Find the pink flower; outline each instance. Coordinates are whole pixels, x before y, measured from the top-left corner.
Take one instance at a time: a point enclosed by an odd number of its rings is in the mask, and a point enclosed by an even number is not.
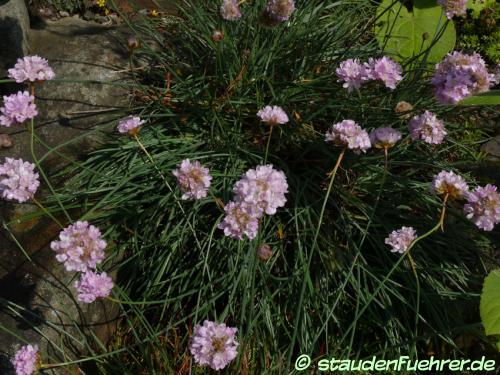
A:
[[[269,0],[267,4],[266,11],[271,18],[278,21],[283,22],[288,20],[295,9],[295,5],[294,0]]]
[[[370,137],[369,137],[368,133],[352,120],[344,120],[341,122],[333,125],[331,129],[326,134],[326,141],[331,142],[337,145],[344,146],[358,154],[364,152],[371,147]]]
[[[273,254],[273,252],[271,248],[268,244],[261,244],[257,250],[257,256],[261,261],[265,262],[269,260],[272,256]]]
[[[340,63],[340,66],[336,69],[336,73],[339,79],[337,80],[340,82],[344,82],[343,87],[347,89],[349,93],[355,89],[359,89],[364,82],[370,79],[368,68],[365,65],[360,63],[358,59],[348,59]]]
[[[219,224],[218,228],[223,230],[225,235],[235,239],[242,240],[244,236],[248,237],[251,240],[256,237],[258,230],[259,222],[259,218],[262,214],[257,206],[243,202],[229,202],[224,208],[226,215],[222,222]]]
[[[38,351],[38,346],[27,345],[22,347],[16,353],[14,357],[11,361],[15,369],[16,375],[31,375],[35,373],[39,369],[41,365],[40,358]]]
[[[401,253],[401,254],[405,253],[413,241],[417,238],[417,234],[414,228],[404,226],[400,229],[394,231],[390,233],[388,238],[385,239],[385,243],[392,246],[391,252],[397,253]]]
[[[85,221],[79,221],[69,226],[62,231],[59,236],[59,240],[51,243],[51,249],[57,252],[56,259],[60,262],[64,264],[67,271],[74,271],[85,272],[91,269],[95,269],[96,265],[102,262],[105,256],[104,250],[108,244],[101,238],[101,233],[99,229]]]
[[[123,134],[128,134],[129,136],[133,136],[137,135],[141,127],[145,122],[146,121],[143,121],[138,117],[129,116],[129,117],[123,119],[119,121],[119,123],[117,127],[118,131]]]
[[[491,231],[496,224],[500,223],[500,193],[497,192],[497,187],[493,185],[489,184],[484,187],[477,187],[475,191],[467,193],[467,202],[464,206],[464,212],[467,218],[473,221],[477,227],[486,231]]]
[[[454,104],[469,96],[488,91],[491,84],[494,80],[494,75],[488,73],[485,63],[479,54],[475,53],[468,55],[457,51],[448,54],[442,62],[436,65],[436,69],[433,77],[431,81],[435,87],[435,92],[437,100],[443,104]]]
[[[31,163],[18,159],[6,158],[4,164],[0,164],[0,193],[1,197],[7,200],[13,200],[22,203],[33,198],[40,184],[39,181],[39,175],[35,171],[35,165]]]
[[[277,106],[266,106],[257,113],[261,120],[269,125],[275,125],[288,123],[289,119],[287,115],[281,107]]]
[[[111,291],[114,286],[112,279],[104,272],[100,274],[92,271],[87,271],[81,275],[80,280],[75,282],[74,285],[77,290],[78,294],[77,298],[81,302],[87,303],[91,303],[100,298],[104,298],[108,297]]]
[[[238,353],[237,349],[239,345],[235,336],[237,332],[236,328],[227,327],[224,323],[218,324],[218,323],[205,320],[202,325],[195,325],[193,334],[190,345],[190,350],[196,363],[201,366],[208,366],[214,370],[220,370],[226,367],[229,363],[235,359]]]
[[[385,86],[391,89],[395,89],[398,82],[403,79],[402,75],[402,69],[400,65],[388,57],[384,56],[384,57],[376,59],[370,57],[367,64],[365,64],[368,75],[370,79],[377,80],[384,82]]]
[[[0,116],[0,125],[8,127],[14,124],[20,124],[28,119],[32,119],[38,114],[36,106],[34,103],[35,98],[26,91],[3,97],[5,106],[0,108],[1,115]]]
[[[10,78],[15,79],[16,83],[21,83],[27,81],[31,82],[52,80],[55,76],[53,71],[48,64],[47,60],[36,55],[32,56],[28,56],[18,59],[14,67],[8,70],[8,74]]]
[[[192,162],[188,159],[184,159],[178,166],[178,169],[175,169],[172,173],[177,178],[178,184],[182,192],[183,192],[182,199],[187,200],[189,199],[196,200],[206,197],[212,178],[209,174],[209,169],[204,167],[197,161]]]
[[[467,0],[437,0],[437,3],[442,6],[448,19],[452,19],[455,15],[466,15],[467,5]]]
[[[235,183],[233,190],[236,202],[244,202],[254,207],[259,211],[264,212],[269,215],[274,215],[279,207],[283,207],[287,201],[285,195],[288,191],[288,186],[285,174],[281,171],[275,170],[271,164],[259,166],[255,169],[248,170],[239,181]]]
[[[415,116],[410,122],[409,129],[411,136],[413,140],[422,140],[427,143],[432,144],[441,144],[447,134],[444,125],[442,121],[437,119],[436,115],[429,111],[425,111],[423,114]]]
[[[370,135],[370,140],[372,145],[377,148],[384,148],[386,149],[391,148],[400,140],[402,136],[400,132],[390,127],[382,127],[373,130]]]
[[[442,195],[448,195],[450,198],[457,199],[464,197],[468,191],[468,186],[464,178],[458,175],[451,171],[442,171],[434,177],[433,181],[430,186],[430,191],[435,194]]]
[[[223,2],[220,8],[220,12],[223,19],[230,21],[234,21],[240,19],[242,15],[241,11],[239,7],[238,2],[237,0],[223,0]]]

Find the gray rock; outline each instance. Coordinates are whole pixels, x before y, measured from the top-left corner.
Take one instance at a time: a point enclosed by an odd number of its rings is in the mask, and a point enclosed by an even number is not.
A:
[[[67,12],[65,11],[61,11],[60,10],[59,15],[61,18],[68,17],[71,15]]]
[[[13,66],[18,58],[28,54],[30,49],[29,46],[29,34],[30,24],[28,12],[24,0],[10,0],[6,1],[0,1],[0,78],[7,75],[7,69]]]
[[[488,159],[492,161],[500,161],[500,135],[499,135],[494,138],[488,142],[484,144],[481,148],[481,151],[485,153],[486,154]]]

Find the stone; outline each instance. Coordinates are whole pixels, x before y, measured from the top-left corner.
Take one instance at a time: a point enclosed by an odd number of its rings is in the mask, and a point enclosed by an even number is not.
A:
[[[500,135],[498,135],[486,143],[481,147],[481,151],[485,153],[487,155],[487,159],[500,162]]]
[[[59,15],[61,18],[68,17],[71,15],[67,12],[65,11],[61,11],[60,10]]]
[[[7,70],[13,66],[18,58],[26,55],[30,52],[29,39],[30,22],[27,9],[24,0],[9,0],[0,2],[0,77],[5,77],[7,74]]]

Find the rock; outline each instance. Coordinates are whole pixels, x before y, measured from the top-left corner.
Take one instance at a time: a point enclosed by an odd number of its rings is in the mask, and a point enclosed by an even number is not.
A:
[[[83,15],[83,19],[89,21],[94,20],[95,16],[95,15],[92,11],[88,10],[86,10]]]
[[[67,12],[65,11],[61,11],[60,10],[59,15],[61,18],[68,17],[71,15]]]
[[[8,134],[0,134],[0,149],[3,148],[8,148],[12,147],[13,144],[12,139]]]
[[[488,142],[484,144],[481,148],[481,151],[485,153],[490,161],[499,161],[500,163],[500,135],[499,135],[494,138]]]
[[[28,12],[24,0],[9,0],[0,2],[0,77],[5,77],[9,68],[13,66],[18,58],[29,54],[29,34],[30,24]]]

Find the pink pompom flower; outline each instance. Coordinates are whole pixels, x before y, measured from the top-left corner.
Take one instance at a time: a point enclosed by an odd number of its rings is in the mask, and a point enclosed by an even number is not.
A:
[[[433,181],[430,185],[430,191],[435,194],[448,196],[450,198],[454,199],[458,199],[462,198],[467,194],[468,190],[468,186],[465,180],[462,176],[458,175],[451,171],[443,171],[438,174],[434,177]]]
[[[364,152],[371,147],[371,142],[368,133],[352,120],[343,120],[342,122],[334,124],[330,130],[326,133],[325,138],[327,142],[331,142],[340,146],[346,147],[358,154]]]
[[[409,128],[410,134],[413,140],[422,140],[429,144],[441,144],[447,134],[444,124],[441,120],[438,119],[436,115],[429,111],[425,111],[423,114],[415,116],[412,118],[409,124]]]
[[[11,125],[20,124],[29,119],[32,119],[38,115],[37,108],[34,102],[35,98],[26,91],[20,92],[3,97],[5,106],[0,108],[0,125],[10,127]]]
[[[402,228],[394,231],[390,233],[388,238],[385,239],[385,243],[392,247],[391,252],[398,253],[402,254],[406,252],[413,241],[417,238],[417,234],[415,228],[403,226]]]
[[[67,271],[74,271],[85,272],[92,269],[95,269],[97,264],[101,263],[105,256],[104,250],[108,244],[101,237],[101,233],[99,229],[85,221],[79,221],[69,226],[62,231],[59,236],[59,240],[51,242],[51,249],[57,252],[56,259],[60,262],[64,264]]]
[[[8,70],[9,77],[13,79],[18,83],[27,82],[25,81],[34,82],[39,82],[43,81],[52,80],[55,76],[55,75],[52,69],[48,64],[47,60],[36,55],[32,56],[27,56],[18,59],[14,67]]]
[[[104,272],[99,274],[99,273],[91,271],[87,271],[81,275],[80,280],[76,281],[74,285],[78,292],[77,299],[81,302],[87,303],[91,303],[100,298],[105,298],[109,296],[111,291],[114,286],[112,279]]]
[[[39,175],[35,171],[35,165],[31,163],[26,162],[21,159],[6,158],[4,163],[0,165],[0,196],[5,199],[15,201],[22,203],[34,198],[36,192],[40,184],[39,179]]]
[[[403,79],[402,74],[402,69],[400,65],[388,57],[385,56],[379,59],[369,58],[368,63],[365,64],[368,77],[373,80],[379,80],[383,82],[387,88],[394,89],[396,88],[397,83]]]
[[[38,345],[27,345],[20,348],[16,353],[14,357],[11,361],[14,367],[16,375],[31,375],[38,371],[41,366],[41,361],[39,353]]]
[[[238,353],[237,351],[239,344],[236,339],[237,328],[228,327],[223,323],[218,323],[207,320],[205,320],[202,325],[195,325],[190,345],[190,351],[193,356],[196,363],[201,366],[208,366],[216,371],[224,369],[229,363],[235,359]]]
[[[282,108],[278,106],[267,106],[258,111],[257,116],[261,118],[261,120],[269,125],[277,125],[286,124],[289,120],[288,116]]]
[[[262,215],[261,211],[258,206],[242,202],[229,202],[224,208],[226,215],[222,222],[219,224],[218,228],[223,230],[225,235],[231,238],[242,240],[245,236],[251,240],[255,238],[257,234],[259,225],[259,219]]]
[[[500,193],[497,192],[497,187],[493,185],[489,184],[484,187],[477,187],[474,191],[467,193],[467,202],[464,206],[464,212],[467,218],[474,222],[477,227],[486,231],[492,231],[496,224],[500,223]]]
[[[237,0],[223,0],[223,2],[220,8],[220,12],[222,17],[224,20],[233,21],[240,19],[242,16],[242,14]]]
[[[467,0],[437,0],[437,3],[442,6],[448,19],[452,19],[455,16],[466,15],[467,5]]]
[[[190,199],[197,200],[206,197],[209,188],[211,184],[212,177],[209,173],[209,169],[202,166],[199,161],[192,162],[188,159],[184,159],[178,166],[178,169],[175,169],[172,173],[177,178],[178,184],[183,194],[181,199],[186,200]]]
[[[355,89],[359,89],[363,83],[370,79],[369,71],[365,64],[360,63],[358,59],[348,59],[340,63],[340,66],[336,69],[336,73],[338,78],[338,82],[343,82],[343,87],[347,89],[348,92],[352,92],[354,88]]]
[[[269,0],[266,7],[266,11],[269,17],[277,21],[283,22],[288,20],[294,11],[295,9],[295,4],[294,0]]]
[[[141,120],[140,117],[133,116],[129,116],[119,121],[117,128],[118,131],[122,134],[126,134],[130,136],[135,136],[139,133],[140,129],[145,122],[145,121]]]
[[[371,143],[375,148],[386,149],[392,148],[402,137],[401,133],[397,130],[390,127],[382,127],[373,130],[370,134],[370,139]]]

